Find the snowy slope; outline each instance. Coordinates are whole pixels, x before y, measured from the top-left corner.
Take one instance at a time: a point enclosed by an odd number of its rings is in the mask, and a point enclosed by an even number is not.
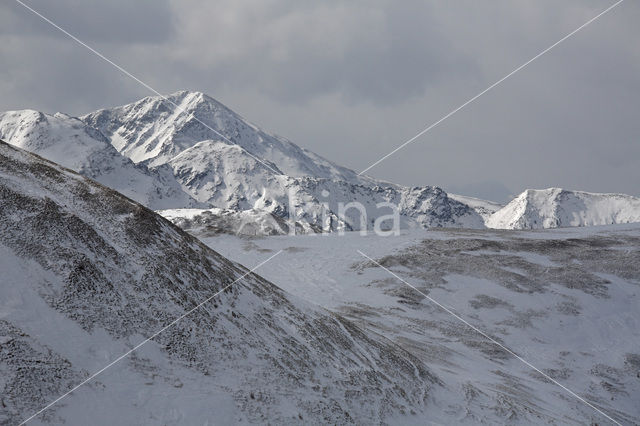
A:
[[[447,413],[442,417],[430,412],[423,424],[474,424],[608,425],[614,423],[491,342],[357,252],[362,251],[460,317],[491,336],[623,425],[640,424],[640,309],[640,223],[597,227],[513,232],[498,230],[411,230],[399,236],[380,237],[373,235],[281,236],[253,240],[224,235],[202,239],[225,256],[244,263],[284,249],[288,261],[265,264],[260,273],[288,291],[348,317],[360,327],[382,334],[421,359],[442,379],[445,388],[433,393],[433,405]]]
[[[464,204],[472,208],[482,217],[485,222],[496,212],[501,209],[505,205],[490,201],[484,200],[473,197],[467,196],[448,193],[449,198]]]
[[[59,113],[51,115],[31,110],[0,112],[0,137],[13,145],[37,154],[78,172],[116,190],[137,201],[153,209],[199,206],[175,181],[170,170],[165,167],[151,171],[144,167],[136,165],[127,158],[119,154],[111,145],[108,139],[98,131],[86,125],[78,119]]]
[[[39,422],[50,424],[134,424],[277,423],[334,424],[423,423],[429,412],[429,399],[439,382],[418,359],[378,335],[364,333],[347,320],[290,295],[253,273],[243,278],[246,268],[231,262],[144,207],[69,170],[0,142],[0,379],[0,420],[14,424],[23,420],[114,359],[227,286],[232,286],[38,417]]]
[[[604,194],[565,190],[558,188],[550,188],[542,190],[526,190],[503,208],[493,214],[486,222],[489,228],[506,229],[529,229],[603,225],[623,223],[640,222],[640,198],[622,194]]]

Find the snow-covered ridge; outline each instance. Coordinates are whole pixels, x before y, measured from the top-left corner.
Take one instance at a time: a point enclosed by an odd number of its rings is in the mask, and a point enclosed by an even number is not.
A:
[[[292,219],[306,230],[371,230],[376,220],[389,214],[389,209],[379,206],[391,203],[398,207],[400,228],[427,227],[502,228],[510,229],[597,225],[638,221],[640,214],[636,198],[613,194],[592,194],[555,190],[527,191],[506,206],[465,196],[449,194],[435,186],[405,187],[359,175],[353,171],[329,161],[281,137],[267,133],[214,99],[200,92],[180,91],[163,98],[158,96],[145,98],[128,105],[96,111],[78,119],[61,114],[51,115],[29,110],[0,113],[0,136],[10,143],[48,158],[98,181],[155,210],[200,208],[214,227],[224,223],[235,226],[251,217],[259,221],[253,228],[269,233],[277,231],[276,223]],[[362,222],[360,212],[353,207],[342,214],[340,207],[356,201],[364,210],[367,219]],[[188,220],[180,221],[174,216],[176,223],[187,224]],[[220,208],[225,214],[211,213]]]
[[[440,188],[432,187],[408,188],[358,175],[353,171],[335,164],[278,136],[268,134],[212,98],[199,92],[181,91],[168,96],[166,100],[160,97],[149,97],[125,106],[101,110],[78,119],[60,114],[52,116],[34,111],[7,112],[1,116],[0,136],[16,146],[27,149],[90,177],[156,210],[192,208],[263,212],[259,216],[266,219],[270,214],[284,221],[292,218],[305,229],[353,230],[372,229],[375,220],[390,213],[387,209],[379,208],[380,203],[393,203],[399,207],[401,227],[483,227],[483,221],[473,208],[450,198]],[[352,208],[340,219],[340,204],[345,205],[355,201],[365,208],[366,220],[362,221],[358,210]]]
[[[421,423],[428,410],[428,397],[438,386],[438,379],[416,358],[378,335],[369,335],[341,317],[296,298],[257,275],[228,260],[146,208],[113,191],[60,166],[0,141],[0,225],[0,314],[0,418],[3,423],[18,424],[105,365],[225,287],[232,286],[90,382],[38,417],[39,422],[50,424],[203,424],[212,419],[227,424],[271,422],[276,423],[344,424]]]
[[[541,190],[526,190],[504,207],[493,214],[486,223],[489,228],[504,229],[530,229],[587,226],[640,222],[640,198],[622,194],[606,194],[577,191],[570,191],[558,188],[550,188]]]
[[[153,209],[177,207],[200,206],[175,181],[169,168],[163,167],[151,170],[143,166],[137,166],[129,159],[119,154],[106,137],[97,130],[87,125],[80,120],[61,113],[51,115],[31,110],[0,112],[0,138],[18,147],[37,154],[98,181]]]

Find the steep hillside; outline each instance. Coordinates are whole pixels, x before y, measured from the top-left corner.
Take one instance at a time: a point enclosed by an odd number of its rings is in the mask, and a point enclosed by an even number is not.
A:
[[[295,298],[265,280],[226,259],[149,210],[111,190],[48,161],[0,142],[0,317],[0,396],[0,420],[13,424],[26,419],[73,386],[221,290],[221,294],[158,335],[154,339],[39,416],[41,422],[55,424],[201,424],[205,422],[342,423],[422,423],[427,415],[430,392],[438,387],[438,380],[416,358],[377,335],[368,335],[343,318]]]
[[[153,209],[199,206],[176,182],[169,167],[161,167],[151,171],[142,166],[137,166],[131,161],[117,152],[106,137],[94,128],[88,126],[78,119],[59,113],[51,115],[31,110],[0,112],[0,137],[13,145],[37,154],[98,181]]]
[[[530,229],[603,225],[625,223],[640,222],[640,198],[622,194],[604,194],[565,190],[558,188],[551,188],[542,190],[526,190],[504,207],[493,214],[486,223],[489,228],[504,229]]]

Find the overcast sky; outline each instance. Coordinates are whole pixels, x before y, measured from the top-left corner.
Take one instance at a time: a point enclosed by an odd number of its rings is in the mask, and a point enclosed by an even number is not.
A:
[[[359,171],[611,5],[613,1],[591,0],[490,0],[402,0],[301,1],[297,0],[146,0],[142,1],[24,0],[30,5],[164,94],[187,88],[207,93],[266,130],[281,135],[336,162]],[[408,185],[439,185],[450,190],[498,200],[528,188],[561,187],[599,192],[622,192],[640,196],[640,3],[628,0],[407,147],[367,172],[372,176]],[[12,0],[0,3],[0,110],[31,108],[48,112],[60,111],[78,115],[103,107],[128,103],[151,93]]]

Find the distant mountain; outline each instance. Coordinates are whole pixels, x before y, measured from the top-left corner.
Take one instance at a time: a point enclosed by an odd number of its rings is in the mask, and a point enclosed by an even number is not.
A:
[[[48,161],[0,142],[0,219],[0,283],[0,418],[3,423],[18,424],[131,348],[225,288],[220,295],[188,315],[130,355],[39,416],[38,421],[49,424],[200,424],[212,419],[224,423],[274,423],[341,424],[422,423],[428,409],[430,393],[440,383],[418,359],[378,335],[367,334],[343,318],[294,297],[269,282],[230,261],[144,207],[107,188]]]
[[[151,170],[143,166],[137,166],[129,159],[120,155],[103,134],[78,119],[59,113],[51,115],[31,110],[0,112],[0,138],[8,141],[13,145],[37,154],[98,181],[153,209],[202,206],[184,192],[175,180],[170,169],[166,167],[161,167]]]
[[[380,203],[393,203],[400,206],[401,224],[406,227],[483,227],[483,221],[473,208],[449,198],[445,192],[436,187],[407,188],[358,175],[353,171],[335,164],[280,137],[268,134],[212,98],[199,92],[181,91],[168,96],[166,100],[160,97],[148,97],[129,105],[97,111],[82,117],[83,121],[108,137],[115,148],[135,162],[153,168],[169,165],[181,187],[194,198],[212,208],[241,211],[259,209],[284,219],[293,211],[296,219],[309,224],[307,229],[356,230],[373,227],[374,220],[391,212],[387,209],[376,207]],[[352,208],[344,216],[339,214],[339,203],[345,204],[356,201],[366,206],[367,223],[360,223],[360,212]]]
[[[382,225],[382,230],[392,226],[390,205],[398,206],[400,228],[428,227],[489,228],[517,229],[589,225],[638,221],[640,214],[634,197],[590,194],[557,190],[527,191],[505,206],[471,197],[450,194],[435,186],[405,187],[359,175],[281,137],[269,134],[212,98],[200,92],[179,91],[166,97],[148,97],[128,105],[95,111],[78,119],[60,113],[51,115],[29,110],[0,113],[0,136],[10,143],[57,162],[118,191],[155,210],[171,210],[170,219],[181,224],[206,223],[216,229],[223,224],[231,225],[230,232],[252,218],[257,221],[249,229],[259,235],[285,232],[289,225],[282,225],[293,218],[297,232],[372,230],[378,219],[388,218]],[[201,209],[201,215],[194,213],[193,208]],[[359,211],[353,202],[365,210]]]
[[[640,198],[622,194],[604,194],[575,191],[570,191],[558,188],[549,188],[541,190],[526,190],[504,207],[496,212],[488,218],[486,223],[489,228],[504,229],[530,229],[587,226],[640,222]]]
[[[137,163],[144,162],[152,166],[168,163],[172,158],[200,142],[209,140],[220,141],[237,146],[275,167],[275,172],[293,177],[310,176],[320,178],[335,179],[355,183],[369,181],[360,177],[353,171],[335,164],[281,137],[266,133],[214,99],[200,92],[180,91],[163,98],[158,96],[147,97],[129,105],[100,110],[82,117],[83,121],[105,134],[120,152]]]

